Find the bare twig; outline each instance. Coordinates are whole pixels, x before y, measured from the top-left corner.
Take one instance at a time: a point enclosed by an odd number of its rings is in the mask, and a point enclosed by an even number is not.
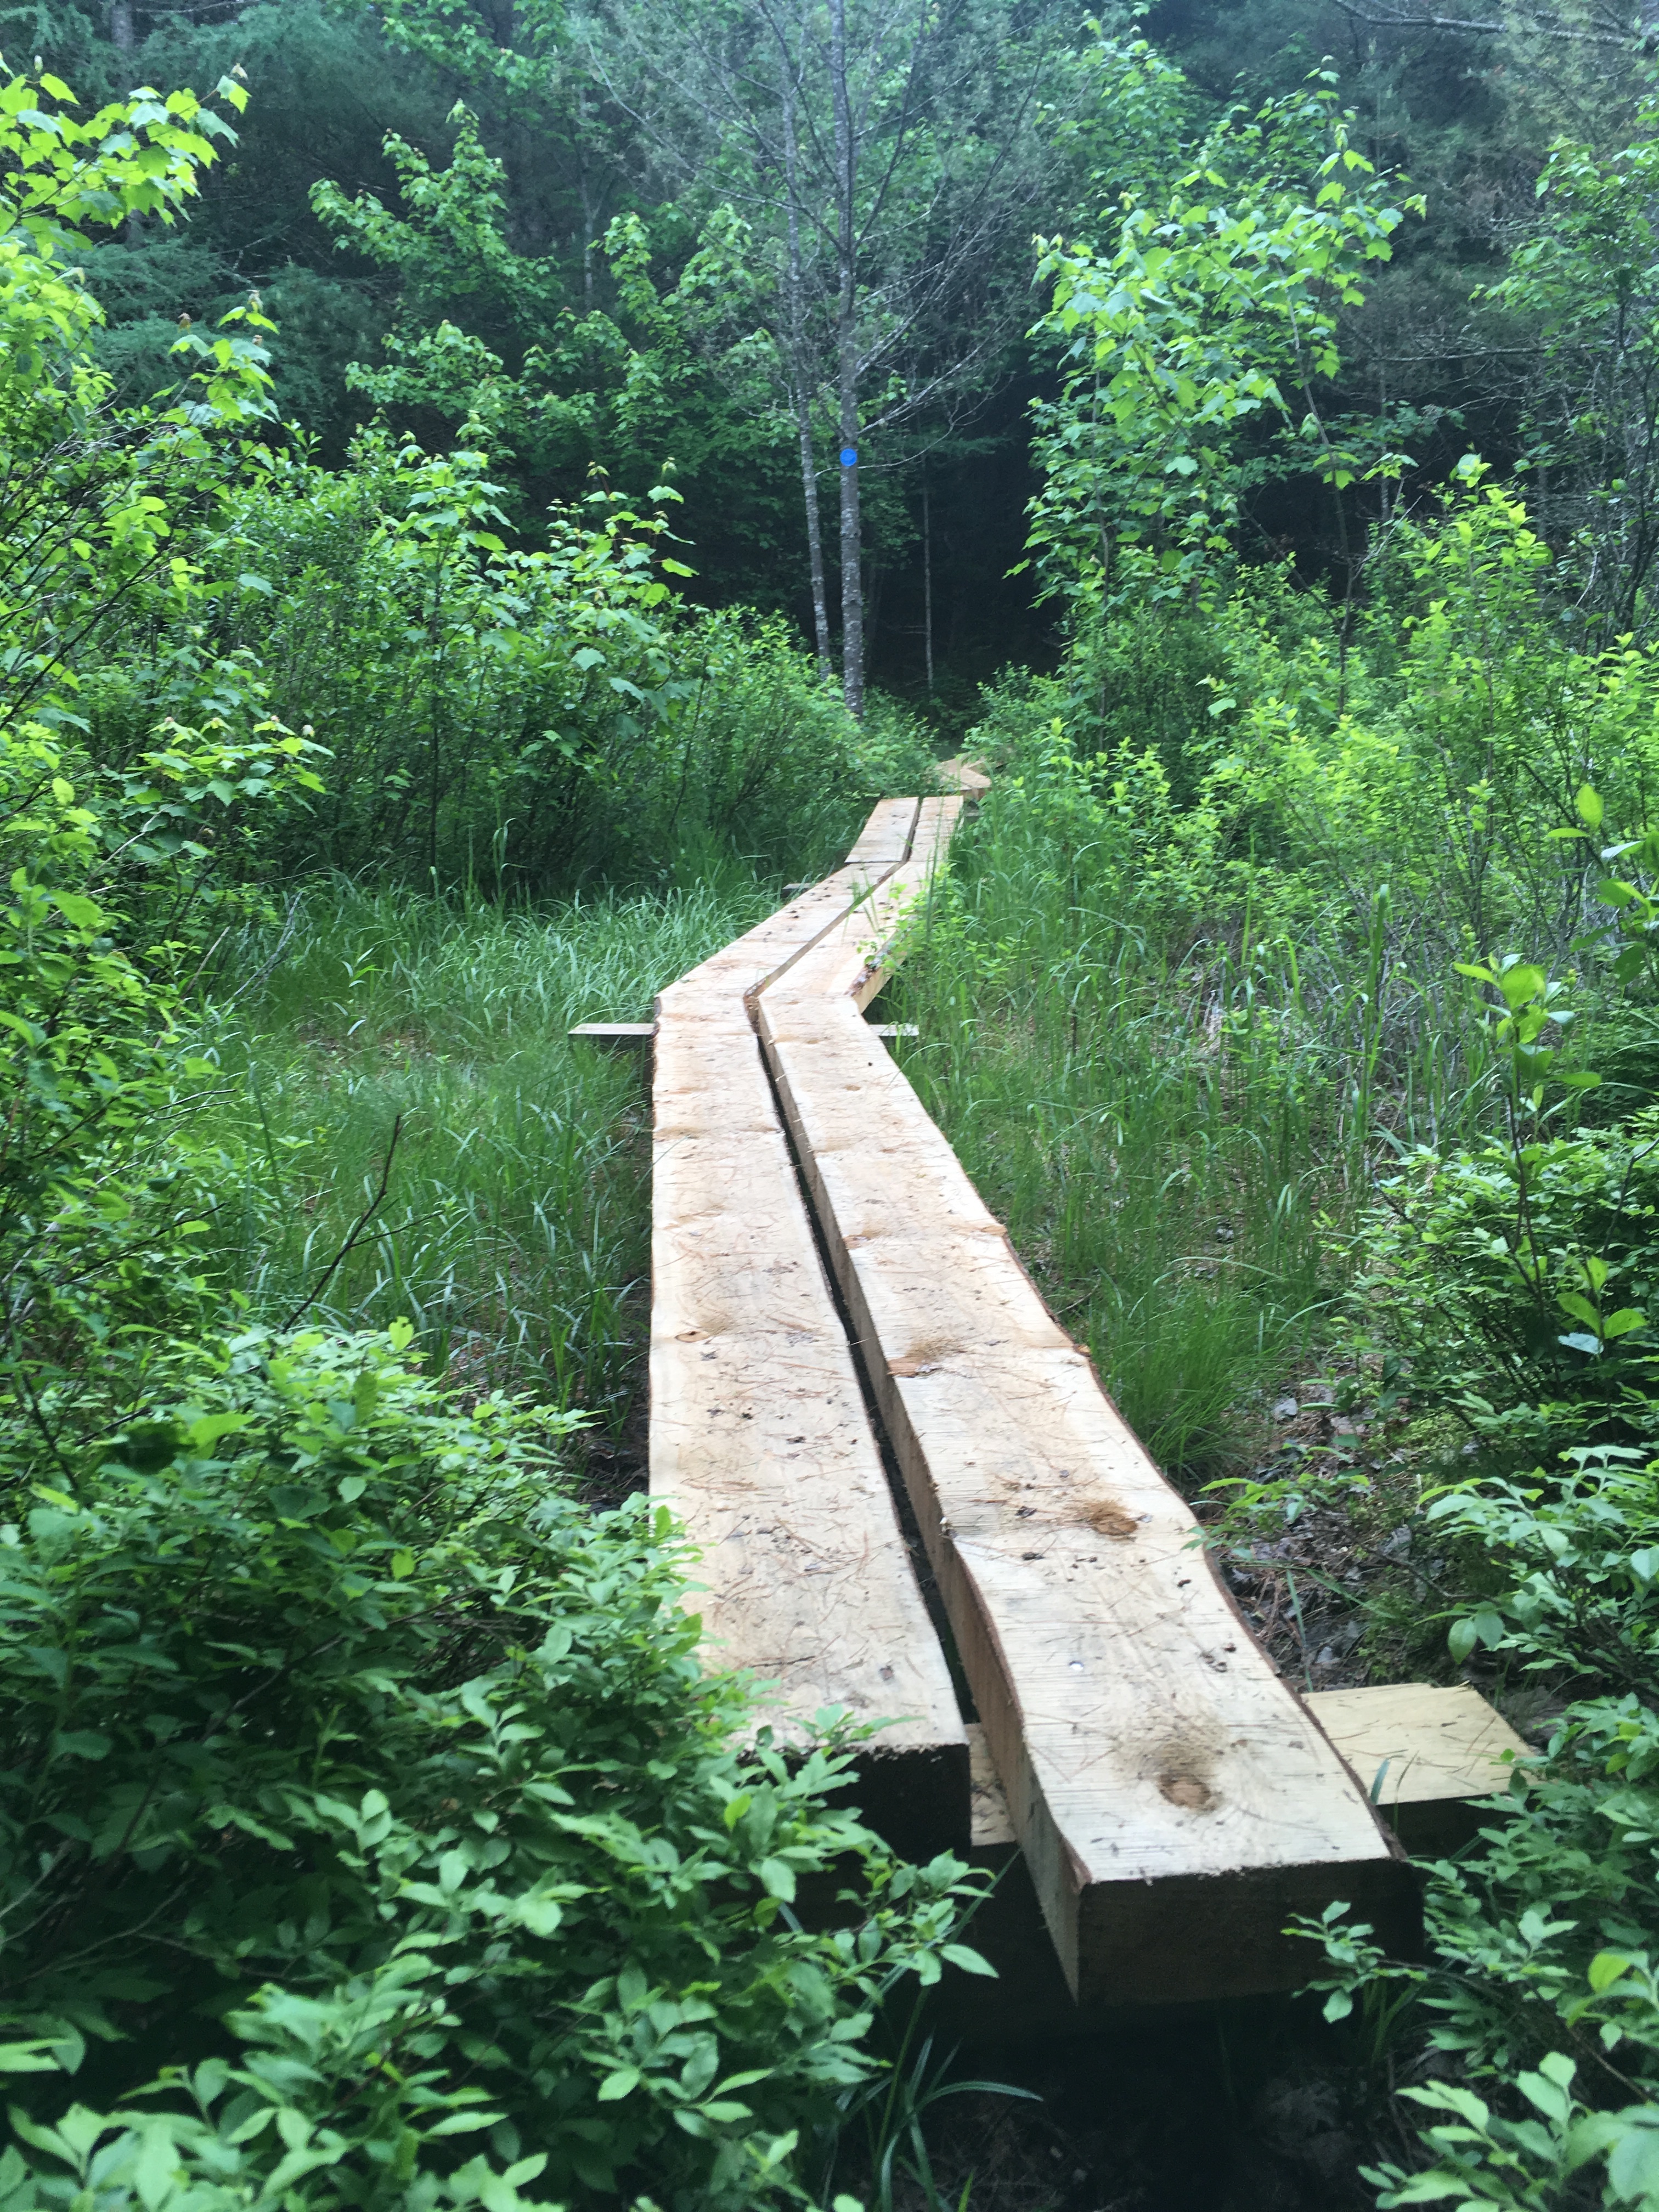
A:
[[[294,1327],[301,1316],[320,1298],[331,1279],[383,1204],[388,1191],[390,1174],[404,1117],[400,1112],[395,1118],[382,1166],[379,1185],[369,1203],[358,1217],[313,1291],[289,1314],[283,1325],[284,1331]]]

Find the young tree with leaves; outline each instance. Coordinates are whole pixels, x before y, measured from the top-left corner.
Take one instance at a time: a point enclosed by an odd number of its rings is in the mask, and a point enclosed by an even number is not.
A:
[[[839,496],[842,685],[848,707],[861,712],[866,688],[863,471],[908,464],[910,439],[927,419],[969,409],[999,373],[1023,315],[1018,251],[1059,170],[1051,112],[1070,85],[1057,11],[1042,10],[1017,34],[1005,11],[968,0],[887,8],[871,0],[833,0],[822,10],[793,0],[658,0],[599,15],[586,33],[594,70],[690,191],[729,202],[757,236],[757,301],[800,443],[809,547],[818,537],[818,442],[827,427],[835,440]],[[829,643],[822,553],[814,553],[812,582],[819,651]]]
[[[1041,332],[1059,348],[1066,382],[1060,399],[1037,409],[1044,486],[1033,507],[1030,544],[1056,585],[1098,605],[1127,568],[1136,588],[1173,598],[1187,592],[1237,520],[1249,465],[1241,441],[1246,427],[1276,418],[1293,457],[1340,494],[1367,465],[1320,398],[1339,366],[1338,317],[1363,301],[1364,270],[1389,258],[1391,236],[1419,200],[1395,198],[1354,144],[1328,76],[1249,117],[1237,110],[1222,118],[1173,183],[1121,192],[1104,249],[1057,238],[1043,241],[1039,274],[1054,287]],[[1178,74],[1142,42],[1101,48],[1096,65],[1144,125],[1152,150],[1171,144],[1168,119],[1184,89]]]

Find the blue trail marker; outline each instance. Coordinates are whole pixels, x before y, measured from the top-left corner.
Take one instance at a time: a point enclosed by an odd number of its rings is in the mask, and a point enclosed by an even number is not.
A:
[[[857,449],[849,446],[841,449],[839,459],[842,467],[850,469],[856,465],[859,458]]]

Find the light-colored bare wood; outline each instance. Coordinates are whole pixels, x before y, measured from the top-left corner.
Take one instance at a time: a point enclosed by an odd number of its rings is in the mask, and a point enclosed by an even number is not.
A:
[[[860,1011],[873,1000],[905,955],[919,927],[925,926],[929,886],[963,816],[964,801],[958,796],[921,800],[918,810],[908,861],[894,868],[799,957],[790,986],[799,994],[824,1000],[848,999]]]
[[[968,1841],[967,1742],[950,1676],[915,1581],[842,1322],[823,1270],[744,995],[783,970],[903,857],[918,809],[914,799],[878,807],[851,862],[664,992],[659,1002],[654,1073],[650,1491],[672,1504],[703,1556],[696,1594],[711,1664],[749,1670],[773,1686],[762,1717],[793,1738],[825,1706],[842,1707],[860,1722],[886,1721],[860,1765],[859,1800],[867,1817],[903,1848],[928,1853]]]
[[[936,772],[941,784],[945,789],[957,792],[974,799],[990,788],[991,779],[981,769],[958,754],[939,763]]]
[[[1017,1839],[983,1724],[975,1722],[968,1724],[972,1799],[971,1812],[971,1847],[976,1856],[1009,1851],[1017,1847]]]
[[[1540,1755],[1472,1686],[1408,1683],[1346,1688],[1308,1693],[1306,1705],[1373,1802],[1389,1816],[1401,1808],[1459,1804],[1508,1792],[1515,1773]],[[968,1725],[972,1792],[972,1844],[976,1854],[1015,1843],[1006,1800],[982,1725]]]
[[[655,1021],[648,1023],[586,1023],[574,1025],[568,1030],[568,1036],[573,1040],[609,1051],[635,1051],[648,1049],[655,1033]]]
[[[885,868],[897,865],[908,856],[919,802],[915,797],[885,799],[878,804],[848,856],[848,867]]]
[[[1073,1996],[1081,2002],[1212,1997],[1291,1985],[1307,1973],[1306,1948],[1282,1934],[1289,1916],[1346,1898],[1397,1941],[1408,1940],[1415,1904],[1407,1871],[1352,1776],[1304,1705],[1278,1679],[1207,1565],[1191,1515],[1115,1412],[1089,1363],[1047,1310],[943,1136],[858,1013],[859,997],[884,958],[880,917],[898,909],[914,861],[758,997],[760,1028],[823,1235],[927,1548],[1021,1845]],[[919,822],[916,848],[949,836]]]
[[[1517,1765],[1538,1755],[1470,1685],[1438,1686],[1409,1683],[1313,1692],[1306,1702],[1356,1777],[1409,1850],[1420,1855],[1454,1848],[1474,1834],[1480,1824],[1472,1802],[1508,1791]]]

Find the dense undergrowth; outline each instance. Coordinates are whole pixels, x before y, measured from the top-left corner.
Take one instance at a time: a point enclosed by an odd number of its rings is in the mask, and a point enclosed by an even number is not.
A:
[[[1386,1671],[1468,1679],[1534,1728],[1542,1755],[1488,1811],[1480,1841],[1428,1873],[1429,1960],[1391,1962],[1340,1917],[1322,1930],[1328,2017],[1352,2023],[1354,2094],[1381,2130],[1375,2201],[1555,2206],[1659,2203],[1659,1555],[1655,1450],[1653,1057],[1659,665],[1627,640],[1593,654],[1566,642],[1523,505],[1468,468],[1438,517],[1401,526],[1355,634],[1271,574],[1213,588],[1197,616],[1130,612],[1079,644],[1059,678],[1006,686],[975,736],[998,775],[930,917],[925,957],[907,975],[910,1071],[1133,1423],[1200,1504],[1225,1565],[1274,1559],[1301,1515],[1340,1530],[1365,1570],[1333,1584],[1313,1556],[1303,1585]],[[1272,1454],[1273,1401],[1315,1371],[1365,1446]]]
[[[0,2197],[8,2207],[323,2207],[797,2202],[832,2190],[842,2133],[884,2076],[878,2019],[896,1985],[938,1980],[961,1911],[961,1865],[904,1866],[846,1809],[852,1747],[827,1717],[819,1750],[785,1765],[757,1719],[751,1685],[702,1671],[683,1545],[660,1510],[578,1502],[578,1432],[623,1423],[643,1337],[643,1127],[638,1071],[568,1042],[572,1019],[641,1015],[656,989],[775,902],[768,872],[834,854],[888,773],[913,782],[927,757],[900,719],[856,725],[776,626],[700,615],[670,599],[660,527],[603,492],[590,521],[556,517],[550,552],[517,554],[497,534],[483,455],[435,457],[376,433],[334,474],[273,425],[257,301],[210,337],[181,336],[179,386],[148,408],[119,406],[88,348],[99,312],[73,263],[84,225],[173,219],[228,126],[189,95],[137,95],[82,124],[60,85],[16,79],[0,99],[0,2063],[12,2092]]]

